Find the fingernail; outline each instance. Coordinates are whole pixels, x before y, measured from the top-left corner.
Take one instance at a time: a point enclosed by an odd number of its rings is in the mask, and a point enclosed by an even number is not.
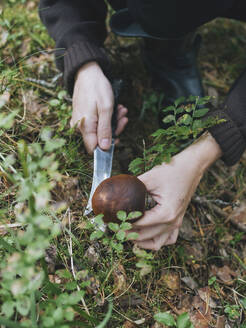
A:
[[[101,140],[101,147],[104,148],[108,148],[110,145],[110,139],[109,138],[105,138]]]

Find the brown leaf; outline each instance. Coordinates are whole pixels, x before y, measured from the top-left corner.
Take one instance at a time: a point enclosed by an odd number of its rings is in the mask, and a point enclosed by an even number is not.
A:
[[[201,299],[206,303],[207,307],[216,308],[217,306],[216,302],[211,298],[211,292],[209,287],[207,287],[209,286],[198,289],[198,293]]]
[[[217,328],[225,328],[225,316],[220,316],[217,318],[216,327]]]
[[[114,269],[113,273],[114,283],[114,294],[118,296],[119,295],[123,293],[127,288],[126,278],[126,274],[124,268],[121,264],[117,264],[119,265]]]
[[[228,285],[232,285],[233,283],[233,279],[234,278],[231,278],[236,276],[236,273],[233,271],[227,266],[226,265],[220,268],[214,265],[212,265],[211,268],[211,272],[215,275],[222,281],[226,284]]]
[[[126,321],[123,325],[123,327],[121,328],[133,328],[137,326],[133,323],[129,321]]]
[[[97,263],[99,258],[99,254],[98,254],[93,246],[90,246],[85,253],[85,257],[87,257],[89,263],[93,266]]]
[[[234,208],[233,212],[232,212],[228,218],[236,227],[242,231],[246,232],[246,204],[244,203],[243,203],[238,207]]]
[[[178,290],[179,292],[180,286],[180,278],[179,273],[176,272],[172,270],[163,270],[160,278],[157,283],[159,286],[162,285],[166,286],[171,292],[172,290],[172,294],[177,293]]]
[[[194,328],[209,328],[210,326],[210,324],[209,324],[212,320],[211,311],[209,307],[207,308],[206,304],[199,296],[195,296],[193,299],[193,304],[194,310],[190,312],[190,319],[194,326]]]
[[[198,286],[198,284],[196,283],[192,277],[186,276],[188,277],[185,277],[181,278],[181,282],[182,280],[189,288],[193,290],[197,288]]]
[[[36,117],[41,118],[42,115],[45,114],[49,113],[49,107],[45,104],[40,103],[40,99],[39,98],[35,93],[33,89],[26,91],[24,95],[22,96],[24,105],[28,116],[28,114],[29,114],[33,115],[34,113]]]

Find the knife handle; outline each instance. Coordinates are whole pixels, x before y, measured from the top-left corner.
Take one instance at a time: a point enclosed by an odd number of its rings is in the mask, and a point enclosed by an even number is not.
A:
[[[112,87],[114,95],[114,106],[111,123],[112,131],[112,138],[116,138],[115,133],[117,126],[117,110],[119,99],[120,92],[122,88],[123,81],[120,79],[114,79],[112,82]]]

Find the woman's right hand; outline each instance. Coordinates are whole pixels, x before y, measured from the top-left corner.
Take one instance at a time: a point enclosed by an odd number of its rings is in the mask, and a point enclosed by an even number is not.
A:
[[[114,101],[113,91],[110,83],[99,66],[96,62],[89,62],[81,67],[77,74],[74,87],[73,100],[73,106],[72,117],[70,123],[71,127],[77,126],[82,135],[86,149],[91,154],[98,144],[102,150],[108,150],[111,145],[112,136],[111,123],[111,119],[113,111]],[[122,105],[118,105],[117,121],[118,121],[115,133],[117,136],[123,131],[128,121],[127,115],[127,109]]]

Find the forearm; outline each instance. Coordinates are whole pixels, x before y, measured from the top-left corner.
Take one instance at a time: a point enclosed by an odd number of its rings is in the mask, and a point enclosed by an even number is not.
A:
[[[220,124],[216,125],[209,129],[211,133],[216,140],[220,146],[223,152],[222,158],[227,165],[232,165],[236,163],[240,158],[246,147],[246,80],[246,70],[237,80],[231,89],[224,103],[220,109],[214,111],[213,115],[225,120],[225,122]]]
[[[189,147],[184,150],[184,151],[189,159],[196,162],[197,166],[201,172],[202,175],[217,159],[219,159],[222,155],[222,151],[219,145],[213,137],[209,132],[205,132],[204,134]]]
[[[41,0],[39,7],[40,18],[47,28],[49,33],[56,42],[56,60],[57,66],[64,74],[64,81],[71,94],[73,90],[74,77],[78,69],[84,64],[91,61],[97,61],[104,71],[108,70],[109,64],[108,59],[102,47],[107,34],[105,24],[107,9],[104,0],[75,0],[71,1],[63,0]]]

